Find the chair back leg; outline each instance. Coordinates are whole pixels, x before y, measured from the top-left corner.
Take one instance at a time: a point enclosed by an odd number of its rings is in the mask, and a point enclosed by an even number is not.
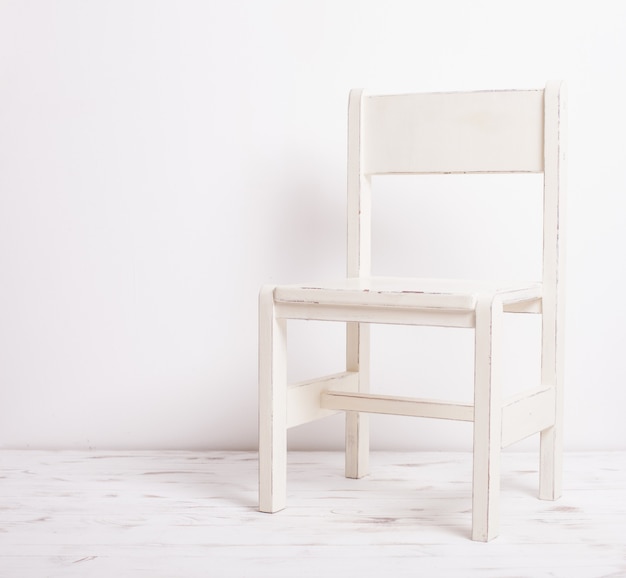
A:
[[[352,412],[346,412],[345,477],[359,479],[369,474],[369,444],[370,440],[369,427],[369,417],[366,413]],[[370,325],[363,323],[347,323],[346,332],[346,370],[359,372],[358,392],[369,393],[369,371]]]

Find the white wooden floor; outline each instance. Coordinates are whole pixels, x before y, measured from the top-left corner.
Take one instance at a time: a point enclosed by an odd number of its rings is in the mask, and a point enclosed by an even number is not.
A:
[[[373,453],[371,476],[353,481],[342,476],[343,456],[339,453],[290,453],[288,510],[272,515],[256,512],[257,461],[255,453],[227,452],[79,452],[1,451],[0,460],[0,578],[131,577],[169,578],[222,577],[422,576],[429,577],[626,577],[626,453],[568,454],[565,459],[565,496],[556,503],[536,500],[537,456],[511,453],[503,454],[501,536],[489,544],[470,542],[470,454],[428,453]]]

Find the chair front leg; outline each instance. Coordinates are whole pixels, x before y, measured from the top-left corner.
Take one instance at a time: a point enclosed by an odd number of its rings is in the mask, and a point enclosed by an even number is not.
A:
[[[265,286],[261,291],[259,299],[259,509],[263,512],[273,513],[286,508],[287,416],[286,320],[276,318],[273,294],[274,286]]]
[[[501,343],[502,305],[497,299],[493,301],[485,299],[479,301],[476,311],[475,346],[474,411],[473,484],[472,517],[472,539],[478,541],[488,541],[498,536],[499,526],[500,455],[501,449],[501,411],[500,351]]]

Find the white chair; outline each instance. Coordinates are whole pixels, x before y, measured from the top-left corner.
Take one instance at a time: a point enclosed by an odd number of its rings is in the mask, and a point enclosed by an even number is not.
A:
[[[259,405],[260,511],[273,513],[286,507],[287,429],[342,411],[346,412],[346,477],[359,478],[368,473],[369,438],[367,412],[473,421],[473,466],[472,539],[488,542],[498,535],[499,467],[500,449],[535,433],[541,434],[539,498],[553,500],[561,495],[562,448],[564,217],[565,173],[565,90],[561,82],[549,82],[544,89],[396,95],[370,95],[359,89],[350,92],[348,115],[348,277],[329,284],[264,286],[260,294],[259,349]],[[544,184],[543,219],[543,280],[517,283],[406,278],[371,277],[370,270],[371,175],[442,173],[542,173]],[[373,323],[475,328],[474,405],[369,394],[369,326]],[[346,371],[289,387],[286,378],[286,323],[288,319],[343,321],[347,323]],[[501,329],[503,313],[534,313],[542,315],[541,381],[536,387],[510,400],[501,399]]]

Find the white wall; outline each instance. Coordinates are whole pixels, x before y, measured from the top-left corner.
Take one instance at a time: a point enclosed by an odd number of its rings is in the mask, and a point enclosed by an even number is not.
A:
[[[253,448],[256,444],[256,298],[263,282],[292,282],[344,274],[345,135],[347,92],[354,86],[388,90],[448,90],[542,86],[548,78],[567,78],[570,92],[570,158],[566,438],[568,449],[626,449],[624,362],[624,191],[624,56],[626,52],[626,2],[313,1],[1,1],[0,14],[0,446],[7,448]],[[383,184],[375,200],[375,267],[378,272],[441,272],[441,256],[460,249],[460,273],[472,261],[481,273],[493,267],[511,273],[509,255],[519,255],[527,272],[538,270],[538,223],[524,224],[525,198],[501,181],[424,182],[415,193],[415,181],[397,180]],[[377,328],[373,375],[392,392],[431,391],[446,397],[471,396],[471,334],[418,329]],[[469,448],[468,425],[379,417],[374,420],[375,448]],[[293,323],[290,374],[295,379],[341,368],[342,327]],[[518,386],[537,372],[536,323],[528,318],[511,327],[511,383]],[[334,418],[292,432],[292,447],[336,448],[342,445],[342,419]],[[458,236],[441,236],[431,223],[443,215]],[[459,187],[474,187],[486,212],[483,217]],[[426,384],[413,384],[406,375],[410,367],[426,370]],[[500,232],[507,238],[485,257],[478,253]],[[403,234],[420,250],[414,255],[398,241]],[[433,199],[423,193],[432,187],[442,193]],[[453,344],[453,353],[439,354],[443,344]],[[534,195],[527,206],[537,208],[539,196]],[[428,233],[439,235],[425,246]]]

